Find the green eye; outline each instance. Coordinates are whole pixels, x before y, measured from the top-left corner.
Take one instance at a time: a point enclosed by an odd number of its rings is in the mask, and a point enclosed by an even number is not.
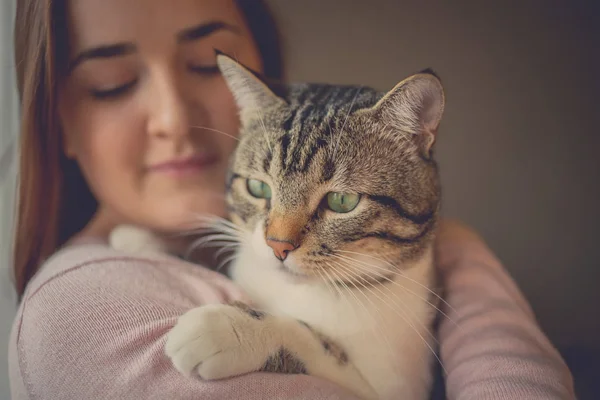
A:
[[[339,213],[348,213],[356,208],[361,198],[359,194],[345,193],[331,192],[327,194],[327,206],[333,211]]]
[[[253,197],[265,199],[270,199],[272,194],[271,193],[271,189],[269,185],[261,181],[253,179],[247,179],[247,187],[248,191]]]

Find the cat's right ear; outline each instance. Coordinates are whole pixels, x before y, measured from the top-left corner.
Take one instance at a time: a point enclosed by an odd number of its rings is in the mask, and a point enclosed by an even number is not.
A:
[[[443,87],[438,77],[432,71],[426,70],[420,73],[413,75],[399,83],[392,89],[373,107],[373,111],[379,114],[378,119],[391,128],[394,134],[399,134],[403,137],[407,134],[414,138],[424,155],[428,157],[435,140],[444,109],[445,103],[445,97]]]
[[[217,64],[229,88],[233,95],[237,105],[242,125],[246,125],[251,119],[260,118],[262,111],[272,108],[286,106],[287,104],[284,100],[276,95],[267,85],[248,69],[228,56],[217,51]]]

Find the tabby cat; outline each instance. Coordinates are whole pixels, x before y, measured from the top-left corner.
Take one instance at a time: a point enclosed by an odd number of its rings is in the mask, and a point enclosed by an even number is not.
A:
[[[432,381],[433,339],[431,329],[436,309],[435,280],[432,245],[440,202],[439,172],[431,154],[444,106],[444,93],[439,79],[429,70],[407,78],[385,94],[369,88],[319,84],[297,84],[275,87],[224,54],[216,56],[219,68],[238,105],[241,124],[240,142],[231,159],[227,198],[231,221],[220,220],[219,234],[202,240],[234,240],[238,247],[229,273],[253,300],[253,304],[203,305],[184,314],[169,334],[165,350],[176,368],[184,374],[196,374],[205,379],[219,379],[255,371],[310,374],[335,382],[365,399],[427,399]]]

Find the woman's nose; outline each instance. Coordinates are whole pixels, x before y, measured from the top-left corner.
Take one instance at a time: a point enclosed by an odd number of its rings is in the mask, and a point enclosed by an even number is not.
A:
[[[148,132],[150,136],[163,139],[177,139],[189,135],[191,128],[191,119],[190,114],[193,108],[192,99],[190,99],[182,85],[178,83],[176,78],[167,74],[163,74],[154,78],[154,88],[148,101],[151,105],[148,111]]]

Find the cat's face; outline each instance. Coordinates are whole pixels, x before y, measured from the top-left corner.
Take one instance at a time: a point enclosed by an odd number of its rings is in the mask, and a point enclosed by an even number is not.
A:
[[[396,267],[419,258],[430,243],[440,201],[437,167],[431,156],[431,148],[443,108],[444,99],[440,83],[432,74],[418,74],[406,80],[384,96],[368,88],[315,85],[295,85],[287,88],[284,100],[276,95],[244,68],[225,56],[218,56],[219,64],[240,108],[242,126],[239,145],[232,158],[228,197],[232,221],[249,234],[243,245],[250,246],[284,270],[293,274],[345,282],[358,276],[375,279],[388,271],[368,272],[369,256],[388,261]]]

